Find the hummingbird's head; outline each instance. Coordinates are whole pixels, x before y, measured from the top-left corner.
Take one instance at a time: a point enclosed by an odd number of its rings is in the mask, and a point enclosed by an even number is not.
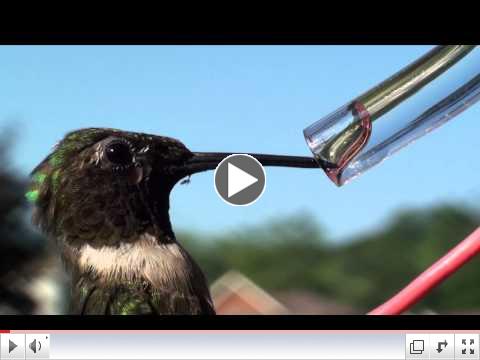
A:
[[[89,242],[134,238],[137,232],[144,231],[146,227],[155,227],[169,236],[171,229],[168,214],[170,191],[179,180],[196,172],[211,168],[211,164],[206,160],[207,166],[202,166],[200,162],[188,163],[195,156],[179,141],[173,138],[102,128],[88,128],[69,133],[57,144],[53,150],[32,172],[32,180],[26,198],[35,205],[33,220],[43,231],[57,238],[64,236],[82,243]]]
[[[129,241],[147,230],[152,229],[157,237],[173,238],[168,212],[169,208],[169,195],[174,185],[183,178],[198,172],[214,169],[229,153],[210,153],[192,152],[179,141],[173,138],[104,128],[87,128],[68,133],[55,147],[51,153],[33,170],[31,183],[26,198],[34,204],[33,222],[43,231],[53,237],[83,244],[113,245],[121,241]],[[298,167],[318,167],[313,158],[271,155],[253,154],[263,165]]]

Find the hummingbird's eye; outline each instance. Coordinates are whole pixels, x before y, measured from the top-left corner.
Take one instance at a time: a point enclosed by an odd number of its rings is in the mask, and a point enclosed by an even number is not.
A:
[[[130,148],[126,143],[119,142],[115,142],[108,145],[105,150],[106,156],[111,163],[118,165],[127,165],[131,163],[133,159]]]

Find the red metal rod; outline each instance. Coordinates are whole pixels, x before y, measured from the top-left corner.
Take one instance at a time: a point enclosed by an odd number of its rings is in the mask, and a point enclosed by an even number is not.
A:
[[[474,232],[452,249],[444,256],[436,262],[416,278],[406,287],[389,300],[375,309],[368,313],[368,315],[398,315],[409,309],[430,292],[433,288],[441,283],[480,252],[480,226]]]

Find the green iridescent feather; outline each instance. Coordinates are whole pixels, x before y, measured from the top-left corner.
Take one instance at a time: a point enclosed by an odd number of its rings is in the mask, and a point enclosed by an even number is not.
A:
[[[33,170],[31,176],[32,181],[28,190],[25,195],[28,201],[33,203],[37,203],[42,200],[42,196],[47,192],[46,188],[51,187],[53,192],[56,192],[62,172],[62,167],[74,156],[83,149],[93,144],[109,134],[112,129],[89,128],[72,132],[66,135],[64,139],[56,145],[52,153]]]

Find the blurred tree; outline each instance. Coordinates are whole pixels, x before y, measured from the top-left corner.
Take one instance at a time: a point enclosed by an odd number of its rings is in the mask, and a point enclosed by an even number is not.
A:
[[[9,129],[0,134],[0,187],[0,314],[31,314],[39,311],[50,294],[44,292],[36,295],[36,281],[45,269],[46,263],[50,264],[45,239],[30,228],[26,210],[26,203],[23,196],[26,182],[14,174],[8,159],[8,151],[12,145],[13,134]]]
[[[446,205],[431,209],[405,211],[396,215],[383,231],[357,239],[354,243],[345,247],[339,251],[339,256],[345,265],[345,275],[349,277],[354,276],[366,279],[371,283],[368,292],[359,295],[351,301],[370,308],[384,301],[393,295],[476,228],[479,223],[479,216],[475,211]],[[424,308],[432,308],[438,311],[458,310],[472,305],[480,309],[480,294],[478,290],[472,292],[470,287],[458,288],[459,284],[474,283],[480,274],[480,266],[479,259],[475,259],[427,297],[417,306],[417,310]],[[467,302],[465,298],[466,294],[473,301]],[[468,268],[476,271],[464,272]]]
[[[357,237],[345,245],[336,246],[326,241],[323,233],[311,218],[302,214],[290,218],[278,219],[269,223],[218,236],[213,240],[189,233],[179,233],[179,238],[199,261],[210,280],[214,280],[228,270],[235,269],[243,273],[269,291],[299,289],[313,291],[361,309],[369,309],[383,302],[399,290],[478,226],[480,218],[476,211],[459,206],[444,205],[429,209],[404,211],[395,215],[383,230]],[[480,290],[476,285],[480,276],[480,259],[475,259],[423,300],[414,310],[433,309],[437,312],[471,310],[480,311]]]

